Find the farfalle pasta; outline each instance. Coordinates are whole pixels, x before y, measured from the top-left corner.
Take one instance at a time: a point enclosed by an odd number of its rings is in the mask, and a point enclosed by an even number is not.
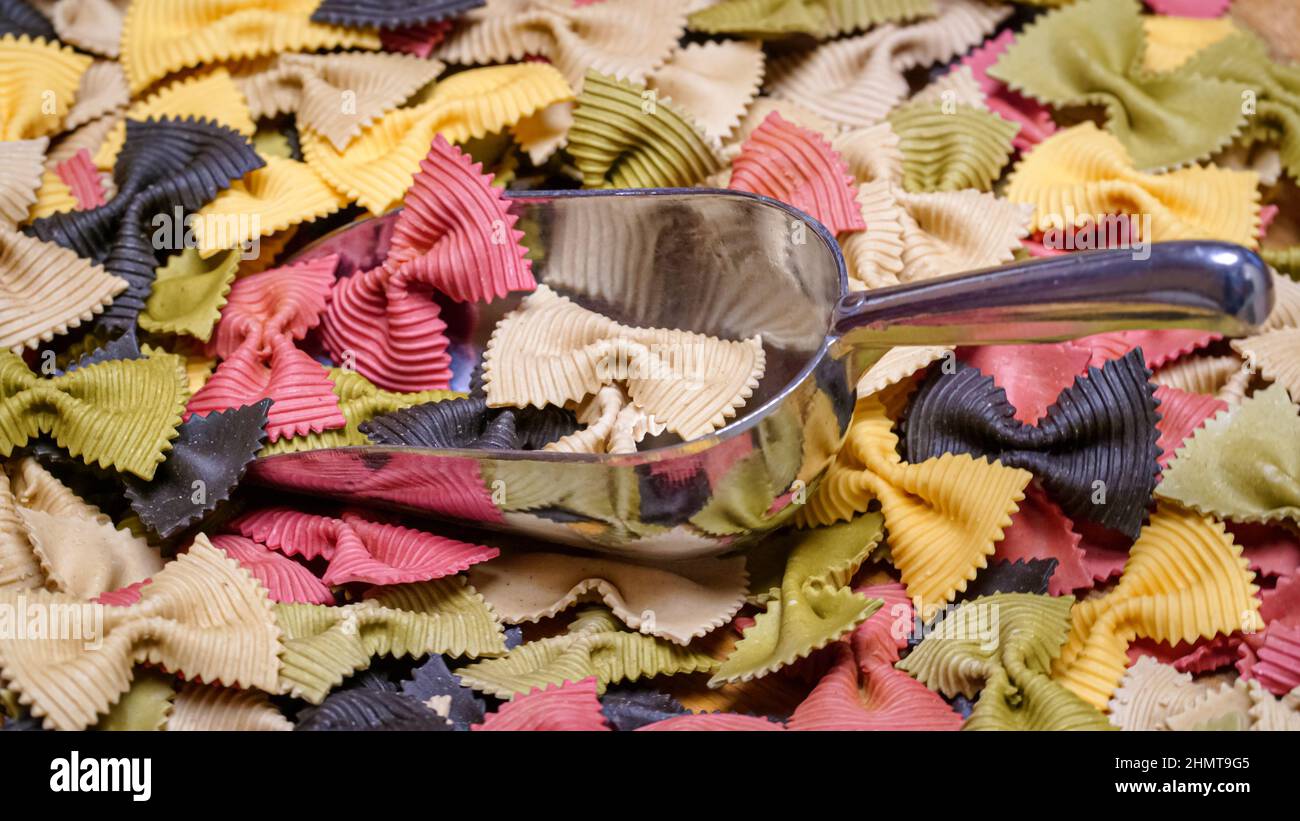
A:
[[[461,0],[0,0],[0,529],[0,730],[187,731],[759,731],[1023,729],[1300,730],[1300,555],[1293,442],[1300,407],[1297,154],[1300,100],[1290,3],[1264,0],[1026,0]],[[839,245],[849,289],[888,303],[892,288],[1024,259],[1098,248],[1144,250],[1166,240],[1222,240],[1258,249],[1273,273],[1273,313],[1249,334],[1141,326],[1048,344],[887,347],[806,372],[803,352],[821,347],[833,294],[807,290],[808,242]],[[5,632],[17,607],[84,612],[100,641],[21,638]],[[747,237],[756,196],[788,206],[789,222]],[[755,420],[737,417],[778,400],[802,411]],[[274,474],[293,477],[321,500],[282,493]],[[819,390],[781,391],[799,373]]]
[[[537,407],[577,402],[614,380],[623,381],[634,404],[672,431],[688,439],[719,428],[753,392],[765,368],[765,355],[759,338],[732,342],[680,331],[626,327],[585,309],[541,284],[518,311],[501,321],[485,353],[484,381],[489,406]],[[629,364],[624,370],[618,367],[619,360]],[[692,402],[682,403],[689,391]]]

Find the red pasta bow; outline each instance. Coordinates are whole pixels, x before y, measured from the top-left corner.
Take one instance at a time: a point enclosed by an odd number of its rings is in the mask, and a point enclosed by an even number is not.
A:
[[[332,356],[340,360],[346,357],[356,370],[382,388],[407,392],[448,388],[452,377],[445,328],[436,293],[459,302],[489,301],[514,291],[535,289],[536,285],[516,223],[518,216],[508,212],[509,202],[471,158],[438,135],[406,195],[387,259],[381,266],[337,280],[322,327],[322,340]]]
[[[320,322],[338,259],[333,255],[249,276],[234,283],[209,351],[224,360],[208,382],[190,399],[186,416],[244,406],[269,397],[273,402],[268,415],[267,431],[269,441],[346,426],[327,369],[293,344]]]

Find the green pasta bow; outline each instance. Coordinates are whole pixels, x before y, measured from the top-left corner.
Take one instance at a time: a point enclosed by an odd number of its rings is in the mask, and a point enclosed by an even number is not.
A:
[[[950,697],[961,694],[969,698],[980,696],[962,729],[1061,730],[1094,730],[1113,729],[1104,715],[1050,677],[1051,666],[1067,637],[1074,598],[1015,593],[1004,593],[977,598],[953,609],[928,630],[926,637],[897,667],[909,673],[930,688]]]
[[[0,351],[0,455],[7,457],[33,437],[51,433],[61,448],[85,462],[150,480],[175,439],[188,393],[179,356],[160,354],[136,360],[115,360],[87,366],[45,380],[35,375],[17,355]]]
[[[1151,73],[1142,68],[1145,38],[1138,0],[1085,0],[1052,12],[1027,27],[988,73],[1021,93],[1055,107],[1099,105],[1105,109],[1107,128],[1123,143],[1139,170],[1158,170],[1203,160],[1232,141],[1246,123],[1242,102],[1249,85],[1232,79],[1219,79],[1201,74],[1186,64],[1166,73]]]

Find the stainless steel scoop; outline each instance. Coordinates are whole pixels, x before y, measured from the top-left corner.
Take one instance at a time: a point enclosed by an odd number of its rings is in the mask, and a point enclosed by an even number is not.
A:
[[[672,190],[521,192],[512,196],[538,280],[592,309],[633,326],[678,328],[734,339],[761,334],[767,355],[767,372],[755,394],[724,429],[687,442],[647,439],[638,453],[621,455],[566,455],[537,451],[440,450],[376,446],[331,449],[258,458],[249,477],[264,485],[438,517],[563,543],[659,560],[722,553],[789,521],[839,449],[854,408],[857,378],[893,345],[1017,343],[1058,340],[1118,329],[1202,328],[1236,336],[1264,321],[1273,303],[1269,273],[1256,253],[1217,241],[1153,244],[1147,260],[1128,250],[1092,252],[1029,261],[886,289],[850,293],[838,244],[820,223],[784,203],[738,191]],[[339,276],[376,265],[387,251],[396,213],[346,226],[299,253],[295,260],[340,254]],[[498,318],[519,304],[522,294],[484,306],[446,305],[456,387],[462,390]]]

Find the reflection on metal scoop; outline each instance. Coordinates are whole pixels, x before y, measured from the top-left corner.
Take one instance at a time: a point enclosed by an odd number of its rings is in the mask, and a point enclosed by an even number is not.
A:
[[[250,477],[259,484],[407,511],[583,547],[660,560],[722,553],[791,520],[799,487],[811,492],[841,444],[854,407],[856,381],[890,346],[921,344],[1005,344],[1057,340],[1120,329],[1203,328],[1229,335],[1246,334],[1267,317],[1272,301],[1270,274],[1256,253],[1218,241],[1154,244],[1148,259],[1137,260],[1130,251],[1102,251],[1035,260],[897,287],[850,294],[838,244],[816,220],[782,203],[738,191],[678,190],[523,192],[512,195],[538,280],[585,306],[629,325],[683,329],[733,339],[762,335],[768,368],[758,390],[725,428],[687,442],[645,442],[639,453],[613,455],[574,455],[535,451],[440,450],[383,446],[339,448],[264,457],[254,463]],[[391,214],[345,227],[303,251],[293,261],[339,253],[339,276],[382,262],[396,219]],[[448,318],[457,388],[463,389],[497,319],[520,304],[521,294]]]

